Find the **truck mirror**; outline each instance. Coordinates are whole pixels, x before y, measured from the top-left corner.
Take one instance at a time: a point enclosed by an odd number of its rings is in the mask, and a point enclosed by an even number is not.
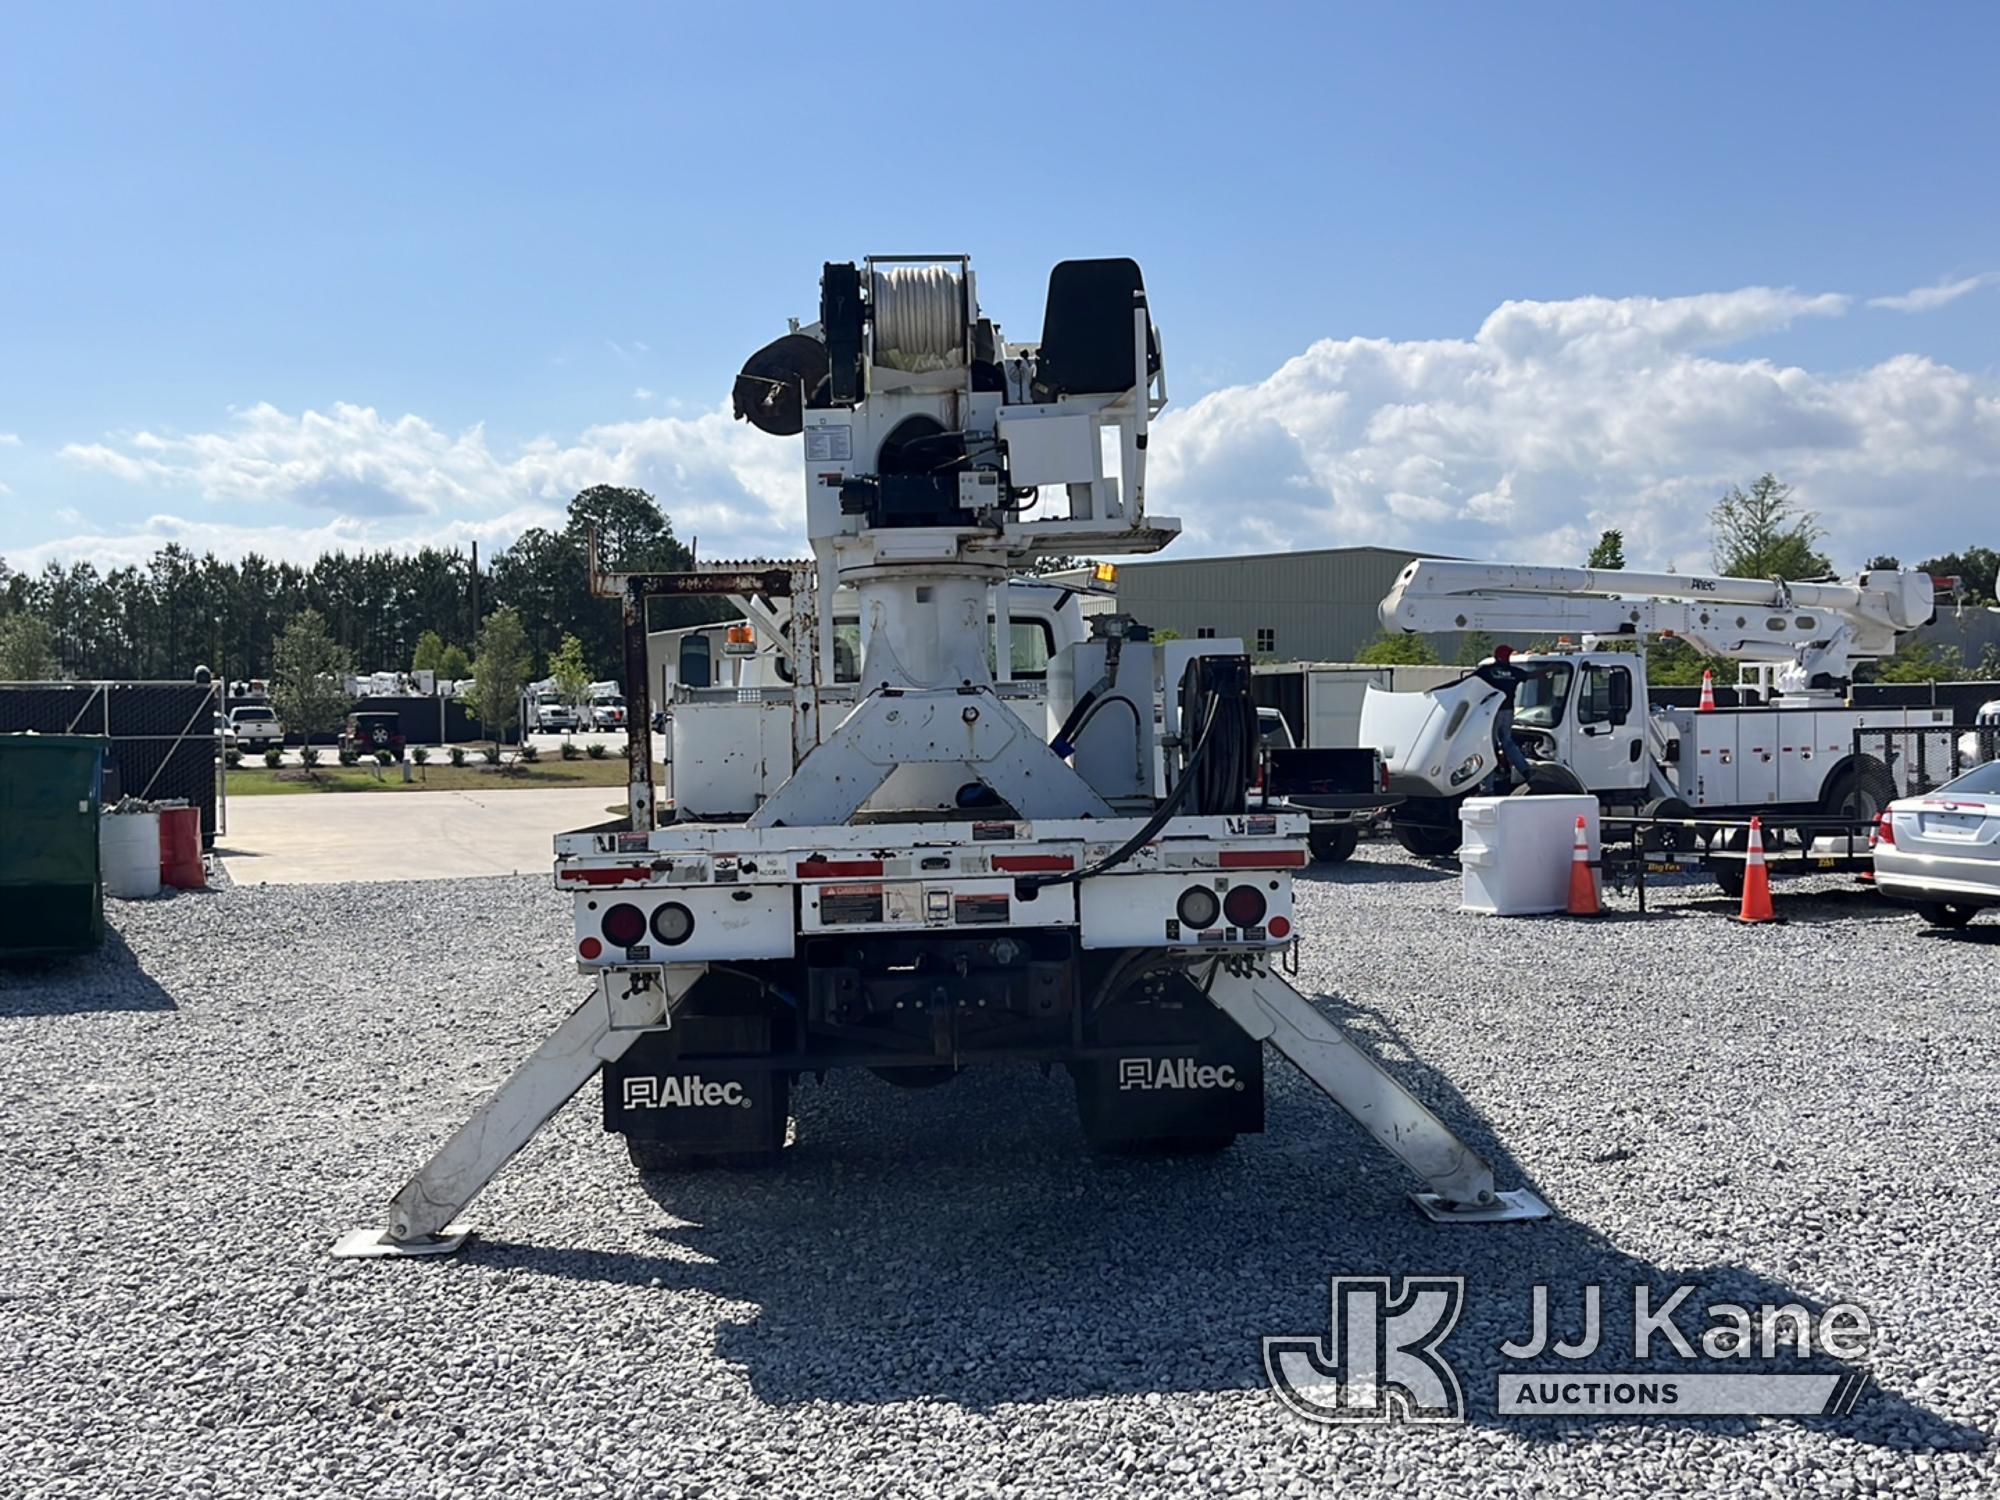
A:
[[[712,648],[706,635],[691,634],[683,637],[680,644],[678,664],[680,683],[688,688],[709,688],[712,683]]]
[[[1623,667],[1614,669],[1610,674],[1609,693],[1610,718],[1613,725],[1622,725],[1628,720],[1633,706],[1632,676],[1629,670]]]

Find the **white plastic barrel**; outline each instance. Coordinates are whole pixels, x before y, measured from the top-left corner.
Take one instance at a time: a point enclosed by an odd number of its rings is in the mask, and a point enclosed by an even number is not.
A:
[[[1526,796],[1468,799],[1461,807],[1462,910],[1505,916],[1560,912],[1566,909],[1576,818],[1585,818],[1587,855],[1596,860],[1599,849],[1599,803],[1592,796]]]
[[[156,897],[161,891],[161,854],[159,816],[155,811],[104,815],[100,820],[100,860],[105,894],[126,900]]]

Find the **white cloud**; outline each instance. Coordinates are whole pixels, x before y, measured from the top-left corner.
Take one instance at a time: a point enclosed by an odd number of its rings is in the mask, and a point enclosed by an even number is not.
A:
[[[803,547],[803,493],[795,448],[736,422],[721,408],[690,417],[662,416],[590,427],[567,443],[543,437],[497,453],[479,426],[453,436],[414,415],[388,420],[371,408],[347,404],[294,416],[262,403],[218,431],[179,437],[140,432],[118,443],[72,444],[61,451],[75,465],[132,484],[197,495],[220,506],[228,519],[153,517],[146,535],[163,535],[166,521],[234,551],[236,533],[291,556],[318,536],[342,546],[395,545],[450,536],[504,538],[558,516],[571,496],[594,483],[633,485],[655,493],[682,536],[700,535],[707,556],[774,551],[787,556]],[[22,557],[79,554],[86,545],[109,546],[107,537],[76,537],[20,551]],[[299,528],[269,513],[294,507],[322,512],[324,522]],[[279,547],[279,535],[302,539]]]
[[[1910,557],[1961,545],[2000,483],[2000,387],[1913,354],[1855,372],[1825,374],[1719,352],[1802,317],[1840,317],[1849,298],[1755,288],[1686,298],[1504,303],[1470,339],[1399,342],[1379,339],[1321,340],[1262,381],[1223,389],[1163,417],[1155,432],[1151,504],[1188,522],[1184,551],[1242,551],[1368,543],[1503,559],[1579,561],[1600,528],[1621,527],[1634,563],[1707,562],[1707,513],[1720,491],[1770,469],[1795,484],[1801,501],[1822,513],[1837,559],[1852,564],[1879,550]]]
[[[409,552],[426,545],[447,549],[462,548],[475,539],[488,548],[503,545],[528,527],[562,523],[560,507],[526,506],[483,520],[460,518],[427,529],[421,534],[385,532],[375,523],[355,518],[335,518],[318,525],[244,524],[159,514],[134,527],[111,532],[89,529],[71,510],[57,514],[58,523],[75,529],[57,540],[8,552],[9,561],[19,569],[36,570],[49,560],[87,560],[102,569],[143,562],[170,542],[197,554],[208,552],[231,558],[253,551],[271,559],[307,563],[326,552],[391,549]]]
[[[1984,286],[2000,282],[2000,272],[1986,272],[1911,290],[1905,293],[1878,297],[1869,300],[1868,306],[1911,313],[1928,312],[1944,306]]]
[[[655,399],[656,393],[648,388],[641,386],[634,389],[632,393],[633,399],[643,402],[650,402]]]
[[[0,432],[0,447],[12,447],[21,445],[22,440],[18,434],[7,432]]]
[[[1881,550],[1911,559],[1967,544],[2000,488],[2000,383],[1909,353],[1860,370],[1813,371],[1731,351],[1801,318],[1840,318],[1852,304],[1845,296],[1750,288],[1695,296],[1503,303],[1466,339],[1322,339],[1260,381],[1227,387],[1165,415],[1153,434],[1151,505],[1188,523],[1180,554],[1371,543],[1502,559],[1578,561],[1602,527],[1620,526],[1635,565],[1707,561],[1707,512],[1722,489],[1769,469],[1788,479],[1829,528],[1835,559],[1850,566]],[[797,443],[759,434],[719,409],[683,413],[670,401],[664,414],[590,427],[572,437],[499,445],[479,426],[453,435],[412,414],[392,419],[359,404],[291,415],[265,404],[237,413],[217,431],[187,435],[140,432],[63,450],[81,471],[160,495],[162,513],[130,533],[79,528],[64,540],[8,550],[18,566],[53,555],[130,558],[172,538],[190,547],[309,556],[321,548],[507,540],[525,526],[553,521],[574,492],[594,483],[637,485],[656,494],[682,536],[699,535],[703,556],[798,555],[803,549],[803,486]]]

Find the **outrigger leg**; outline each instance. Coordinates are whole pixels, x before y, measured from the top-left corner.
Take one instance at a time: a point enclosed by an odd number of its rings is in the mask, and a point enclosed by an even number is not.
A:
[[[1343,1030],[1268,966],[1266,959],[1223,960],[1208,991],[1210,999],[1254,1039],[1269,1042],[1329,1097],[1428,1184],[1431,1192],[1410,1195],[1420,1210],[1438,1222],[1492,1222],[1549,1217],[1550,1209],[1536,1194],[1526,1189],[1496,1192],[1491,1167],[1430,1110],[1401,1086]]]
[[[355,1229],[341,1236],[331,1251],[336,1258],[379,1258],[446,1254],[459,1249],[471,1231],[455,1217],[568,1100],[607,1062],[622,1056],[644,1033],[670,1028],[672,1012],[707,968],[699,964],[625,972],[620,981],[606,977],[390,1201],[387,1227]],[[610,993],[616,982],[626,986],[621,994]]]

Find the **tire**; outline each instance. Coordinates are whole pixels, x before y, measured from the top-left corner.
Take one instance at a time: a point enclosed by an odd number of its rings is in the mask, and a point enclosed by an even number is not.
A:
[[[1105,1156],[1150,1158],[1203,1156],[1219,1154],[1233,1146],[1238,1136],[1232,1132],[1091,1143],[1092,1151]]]
[[[1894,782],[1886,768],[1872,758],[1863,758],[1850,763],[1831,776],[1821,793],[1820,810],[1823,815],[1855,821],[1874,821],[1897,796]]]
[[[1968,925],[1977,914],[1978,908],[1972,905],[1957,903],[1924,903],[1919,905],[1918,911],[1926,923],[1933,927],[1948,929],[1960,929]]]
[[[1309,847],[1313,860],[1318,863],[1337,864],[1347,861],[1357,850],[1359,838],[1359,827],[1352,823],[1317,825],[1310,828],[1308,836]]]
[[[776,1163],[784,1149],[726,1152],[689,1152],[671,1143],[628,1136],[624,1137],[629,1161],[643,1175],[650,1175],[736,1168],[753,1168]]]
[[[1729,859],[1710,862],[1709,870],[1723,894],[1734,901],[1741,898],[1745,882],[1747,865],[1742,859]],[[1748,851],[1748,831],[1739,830],[1726,835],[1723,846],[1736,852]]]
[[[1677,827],[1646,829],[1641,836],[1646,847],[1664,852],[1679,852],[1693,845],[1693,830]],[[1684,820],[1693,818],[1693,809],[1682,799],[1673,795],[1648,801],[1641,810],[1642,817],[1670,820]]]
[[[1398,841],[1407,852],[1420,858],[1440,858],[1456,853],[1462,840],[1462,828],[1410,823],[1395,823],[1392,829]]]
[[[1568,768],[1555,763],[1538,761],[1531,763],[1529,779],[1509,792],[1510,796],[1572,795],[1585,795],[1586,790],[1578,778]]]
[[[959,1070],[947,1064],[932,1066],[871,1068],[869,1072],[891,1086],[913,1091],[935,1088],[950,1082],[958,1075]]]

